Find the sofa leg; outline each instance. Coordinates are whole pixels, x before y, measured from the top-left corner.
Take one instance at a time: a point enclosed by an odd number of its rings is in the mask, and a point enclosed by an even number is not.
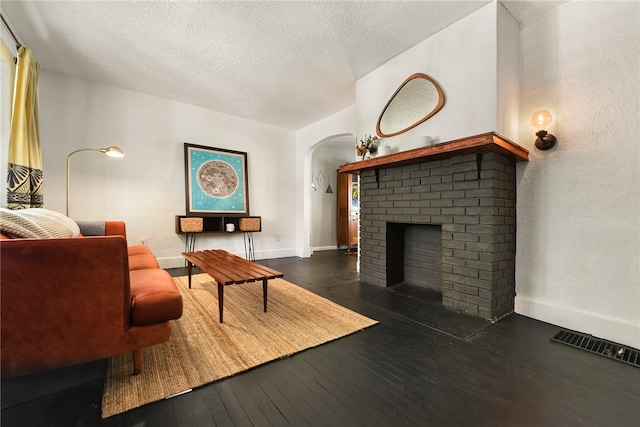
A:
[[[141,373],[142,361],[142,354],[143,350],[142,348],[133,351],[133,362],[134,366],[133,375],[138,375]]]

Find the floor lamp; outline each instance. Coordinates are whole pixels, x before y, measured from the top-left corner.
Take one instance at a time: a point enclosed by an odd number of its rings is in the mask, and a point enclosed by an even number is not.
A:
[[[66,216],[69,216],[69,182],[70,162],[70,158],[75,154],[79,152],[86,151],[94,151],[98,152],[103,153],[111,157],[123,157],[124,155],[122,149],[116,146],[108,146],[110,147],[97,149],[93,148],[86,148],[77,150],[72,152],[67,156],[66,165]]]

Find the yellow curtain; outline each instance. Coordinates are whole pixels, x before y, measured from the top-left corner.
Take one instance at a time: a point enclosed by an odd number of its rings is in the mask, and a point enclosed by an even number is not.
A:
[[[23,46],[18,49],[16,77],[14,88],[9,144],[7,188],[7,206],[11,209],[23,209],[43,206],[43,184],[42,161],[39,137],[38,102],[38,85],[40,66],[34,59],[31,51]]]

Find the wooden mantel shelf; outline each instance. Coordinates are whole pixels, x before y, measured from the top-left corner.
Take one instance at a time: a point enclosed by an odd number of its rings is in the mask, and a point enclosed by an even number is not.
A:
[[[346,164],[341,166],[339,171],[353,173],[365,170],[389,168],[447,158],[459,155],[474,153],[497,152],[511,158],[515,161],[528,161],[529,151],[522,147],[493,132],[487,133],[409,150]]]

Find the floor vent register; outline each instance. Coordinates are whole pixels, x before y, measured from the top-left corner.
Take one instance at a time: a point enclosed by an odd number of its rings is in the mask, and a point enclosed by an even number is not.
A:
[[[634,348],[591,336],[587,334],[565,330],[560,330],[557,334],[552,337],[551,340],[594,353],[605,357],[632,365],[636,367],[640,367],[640,350]]]

